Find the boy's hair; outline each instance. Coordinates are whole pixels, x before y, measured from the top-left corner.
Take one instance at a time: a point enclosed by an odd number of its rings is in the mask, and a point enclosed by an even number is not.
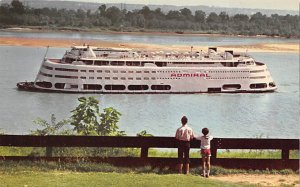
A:
[[[181,118],[181,122],[184,126],[188,121],[188,120],[186,116],[184,116]]]
[[[206,135],[209,133],[209,129],[207,128],[203,128],[202,131],[203,134]]]

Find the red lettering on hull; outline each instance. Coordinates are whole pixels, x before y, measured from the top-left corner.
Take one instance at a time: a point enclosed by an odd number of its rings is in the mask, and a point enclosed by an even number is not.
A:
[[[187,73],[183,74],[177,73],[179,74],[173,73],[172,72],[171,77],[211,77],[206,73],[193,73],[189,74]]]

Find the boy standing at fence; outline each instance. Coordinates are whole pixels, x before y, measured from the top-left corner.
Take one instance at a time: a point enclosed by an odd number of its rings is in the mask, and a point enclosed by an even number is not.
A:
[[[203,128],[202,130],[203,136],[202,136],[195,138],[201,141],[201,147],[200,145],[201,150],[202,162],[203,176],[205,177],[209,177],[210,173],[210,158],[211,156],[210,143],[213,138],[213,137],[208,135],[209,131],[209,129],[207,128]]]
[[[179,173],[182,173],[183,165],[184,163],[185,165],[185,174],[188,174],[189,172],[189,165],[190,161],[189,159],[190,141],[194,138],[194,134],[192,128],[190,128],[187,124],[188,120],[186,116],[184,116],[181,118],[181,122],[182,126],[181,127],[177,129],[175,137],[178,142],[178,160],[179,162],[178,167]]]

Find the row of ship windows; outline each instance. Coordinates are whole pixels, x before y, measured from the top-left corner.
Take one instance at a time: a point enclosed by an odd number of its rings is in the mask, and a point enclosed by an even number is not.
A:
[[[266,71],[264,70],[254,70],[250,71],[250,73],[258,73]]]
[[[239,84],[224,84],[222,87],[223,90],[237,90],[241,89],[241,85]],[[255,84],[250,84],[250,89],[258,89],[267,88],[268,86],[268,84],[266,83],[253,83]],[[220,86],[219,88],[208,88],[208,92],[220,92],[221,90]],[[274,87],[276,86],[274,82],[270,82],[269,85],[269,87]]]
[[[249,79],[249,77],[206,77],[206,79]],[[180,78],[175,77],[171,78],[164,78],[146,77],[142,78],[140,77],[136,77],[135,79],[138,80],[143,80],[141,79],[148,80],[153,79],[151,80],[160,79],[182,79]],[[111,80],[109,79],[117,80],[120,78],[116,77],[88,77],[88,79],[102,79]],[[63,78],[76,79],[80,78],[77,76],[73,76],[59,75],[55,75],[56,78]],[[265,76],[259,76],[255,77],[250,77],[250,79],[263,79],[267,77]],[[41,72],[39,73],[42,75],[48,77],[52,77],[52,75]],[[134,78],[132,77],[128,77],[127,79],[129,80],[133,80]],[[81,76],[80,79],[87,79],[87,77]],[[126,80],[126,79],[126,77],[120,77],[121,80]]]
[[[80,70],[80,73],[81,72],[88,72],[92,73],[96,72],[100,73],[104,72],[105,73],[142,73],[142,71],[128,71],[120,70],[122,71],[114,70],[113,71],[107,70]],[[55,70],[60,71],[77,72],[79,71],[79,70],[75,69],[58,68],[55,68]],[[50,70],[53,70],[53,68],[48,66],[43,65],[43,68]],[[143,73],[156,73],[156,71],[143,71]],[[174,73],[178,73],[181,71],[167,71],[170,72]],[[160,72],[162,71],[157,71]]]
[[[100,61],[86,60],[82,60],[80,61],[84,63],[87,65],[105,66],[109,65],[114,66],[142,66],[147,63],[151,63],[161,67],[162,66],[167,66],[167,64],[184,64],[182,65],[189,64],[187,65],[194,64],[198,65],[209,64],[218,64],[219,62],[215,63],[217,62],[171,62],[153,61],[115,61]],[[66,58],[65,57],[64,62],[69,63],[71,63],[75,60],[71,58]],[[223,63],[227,63],[225,62],[220,62]]]
[[[149,90],[149,85],[128,85],[127,88],[128,90],[133,91]],[[74,84],[68,85],[68,88],[64,87],[67,85],[64,83],[55,83],[54,86],[57,89],[78,89],[80,85]],[[83,90],[102,90],[103,85],[97,84],[83,84]],[[124,85],[104,85],[104,89],[107,90],[114,90],[116,91],[121,90],[126,90],[126,86]],[[239,84],[224,84],[222,87],[223,90],[237,90],[241,89],[241,85]],[[171,86],[169,85],[151,85],[150,88],[152,90],[171,90]],[[265,83],[255,83],[248,86],[252,89],[256,89],[267,88],[269,84]],[[36,86],[37,85],[44,88],[52,88],[52,83],[43,81],[44,82],[36,82]],[[208,92],[217,92],[221,91],[221,88],[208,88]],[[274,87],[276,86],[274,82],[270,82],[268,87]]]
[[[138,90],[149,90],[149,87],[151,90],[171,90],[171,86],[169,85],[151,85],[150,88],[149,85],[128,85],[127,88],[129,90],[133,90],[131,91]],[[83,84],[83,89],[86,90],[102,90],[102,88],[103,86],[99,84]],[[104,89],[107,90],[126,90],[126,86],[124,85],[104,85]],[[53,86],[51,82],[36,82],[37,85],[41,87],[48,88],[52,88],[52,86]],[[54,86],[55,88],[60,89],[66,89],[65,86],[67,85],[64,83],[55,83]],[[71,85],[69,85],[69,89],[78,89],[80,85],[74,84]]]
[[[135,80],[133,79],[138,80],[148,80],[152,79],[150,80],[163,79],[182,79],[180,78],[164,78],[148,77],[143,77],[145,78],[137,77],[135,78],[131,77],[125,78],[127,77],[119,77],[121,78],[117,77],[88,77],[88,79],[95,79],[95,78],[99,80],[103,79],[108,80],[120,80],[118,79],[123,80]],[[55,75],[56,78],[66,78],[73,79],[77,79],[79,78],[76,76],[69,76],[59,75]],[[48,74],[42,73],[41,74],[48,77],[52,77],[53,76]],[[81,76],[82,77],[78,77],[81,79],[87,79],[87,77]]]
[[[249,77],[208,77],[205,79],[249,79]],[[255,77],[250,77],[250,79],[264,79],[267,77],[265,76],[259,76]]]
[[[102,79],[109,80],[111,79],[116,80],[120,79],[121,80],[126,80],[126,79],[126,77],[119,77],[121,78],[115,77],[88,77],[88,79]],[[62,78],[75,79],[79,79],[77,78],[83,79],[87,79],[87,77],[81,76],[82,77],[74,76],[58,75],[53,76],[57,78]],[[156,80],[156,78],[154,77],[146,77],[142,78],[145,80]],[[48,77],[54,77],[52,76],[52,75],[41,72],[39,73],[42,75]],[[133,77],[128,77],[127,79],[130,80],[134,80],[134,79]],[[142,79],[141,77],[137,77],[135,78],[137,80],[142,80]],[[173,78],[176,79],[180,79],[178,78]]]
[[[236,71],[232,70],[234,71],[207,71],[210,73],[249,73],[249,71]],[[254,71],[250,71],[250,73],[258,73],[266,71],[264,70],[252,70]]]
[[[249,73],[249,71],[207,71],[210,73]]]
[[[131,71],[133,70],[126,72],[128,71],[120,70],[122,71],[114,70],[113,71],[107,70],[81,70],[79,71],[82,72],[88,72],[92,73],[96,72],[100,73],[104,72],[105,73],[139,73],[157,73],[155,72],[162,73],[179,73],[182,71],[142,71]],[[249,71],[207,71],[210,73],[249,73]],[[80,70],[74,69],[60,68],[55,68],[55,70],[60,71],[77,72]],[[264,70],[252,70],[254,71],[250,71],[250,73],[255,73],[264,72]],[[44,68],[49,70],[53,70],[53,67],[48,66],[44,65],[43,66]]]
[[[104,66],[109,66],[107,65],[116,66],[144,66],[146,62],[147,63],[150,63],[155,64],[155,65],[160,67],[165,66],[167,66],[167,62],[163,62],[157,61],[159,62],[145,61],[111,61],[102,61],[84,60],[79,61],[82,62],[87,65]],[[65,58],[63,61],[66,63],[71,63],[75,61],[74,59],[69,58]]]

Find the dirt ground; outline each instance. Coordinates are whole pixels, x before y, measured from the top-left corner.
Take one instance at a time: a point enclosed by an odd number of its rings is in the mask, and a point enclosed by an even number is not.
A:
[[[209,177],[212,179],[229,182],[244,184],[252,184],[264,186],[295,186],[299,187],[300,185],[300,176],[295,174],[291,175],[286,175],[266,174],[236,174],[232,175],[213,176]]]
[[[94,40],[72,39],[52,39],[30,38],[8,37],[0,37],[0,45],[19,46],[44,47],[50,46],[51,47],[65,47],[67,48],[71,46],[78,45],[87,44],[91,46],[94,46],[107,48],[111,47],[118,48],[125,48],[142,50],[159,51],[163,50],[166,51],[190,51],[192,46],[173,45],[169,46],[163,45],[148,44],[136,43],[123,43],[111,42],[99,40]],[[227,50],[232,50],[242,52],[278,52],[299,53],[299,43],[287,43],[273,44],[269,43],[265,44],[246,45],[240,46],[234,45],[218,46],[218,49],[222,51]],[[206,51],[209,46],[193,46],[193,50],[197,51],[201,50]]]

